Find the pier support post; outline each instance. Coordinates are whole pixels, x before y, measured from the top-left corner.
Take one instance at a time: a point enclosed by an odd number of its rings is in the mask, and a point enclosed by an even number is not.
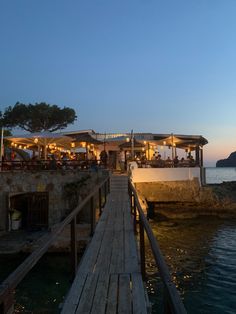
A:
[[[71,267],[72,279],[74,279],[76,275],[77,269],[77,238],[76,221],[76,217],[74,217],[74,218],[71,222]]]
[[[107,180],[104,185],[105,192],[104,193],[105,202],[106,204],[107,196]]]
[[[110,175],[107,182],[108,184],[108,195],[110,192]]]
[[[168,299],[169,301],[168,293],[165,287],[164,288],[164,294],[163,298],[164,304],[164,314],[172,314],[172,312]]]
[[[133,199],[134,203],[133,210],[133,214],[134,218],[133,219],[133,223],[134,233],[137,234],[137,215],[136,202],[134,197]]]
[[[95,224],[95,216],[94,203],[94,199],[95,198],[91,197],[90,202],[90,220],[91,230],[90,235],[92,236],[94,232]]]
[[[100,217],[102,213],[102,197],[101,188],[99,188],[99,213]]]
[[[140,242],[140,256],[141,268],[141,272],[143,280],[147,279],[146,278],[146,274],[145,259],[145,243],[144,232],[144,228],[141,221],[139,221],[139,226]]]

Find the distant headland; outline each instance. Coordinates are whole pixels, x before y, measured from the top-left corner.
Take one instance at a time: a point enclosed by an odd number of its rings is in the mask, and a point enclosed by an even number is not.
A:
[[[216,167],[236,167],[236,151],[230,154],[228,158],[219,160],[216,163]]]

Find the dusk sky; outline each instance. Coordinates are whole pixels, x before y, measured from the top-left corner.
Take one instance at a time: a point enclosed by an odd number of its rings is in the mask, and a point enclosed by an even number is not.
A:
[[[210,143],[204,148],[206,165],[214,165],[217,159],[225,158],[236,149],[236,0],[230,0],[70,0],[0,0],[0,110],[19,101],[25,103],[45,102],[74,108],[79,118],[68,130],[93,129],[98,132],[127,132],[132,129],[136,132],[172,133],[183,134],[202,134]]]

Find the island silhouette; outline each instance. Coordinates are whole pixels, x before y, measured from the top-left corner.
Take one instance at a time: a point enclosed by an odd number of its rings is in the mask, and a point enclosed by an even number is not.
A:
[[[216,163],[216,167],[236,167],[236,151],[230,154],[228,158],[219,160]]]

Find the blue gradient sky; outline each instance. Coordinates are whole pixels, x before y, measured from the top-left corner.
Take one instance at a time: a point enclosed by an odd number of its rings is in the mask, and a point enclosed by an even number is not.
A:
[[[18,101],[28,103],[44,101],[62,106],[69,106],[76,109],[78,120],[69,130],[92,128],[99,132],[137,131],[162,133],[201,134],[210,141],[205,150],[205,163],[214,165],[215,160],[226,157],[236,148],[236,0],[230,0],[92,0],[37,0],[0,0],[0,106],[3,111],[6,106],[13,105]]]

